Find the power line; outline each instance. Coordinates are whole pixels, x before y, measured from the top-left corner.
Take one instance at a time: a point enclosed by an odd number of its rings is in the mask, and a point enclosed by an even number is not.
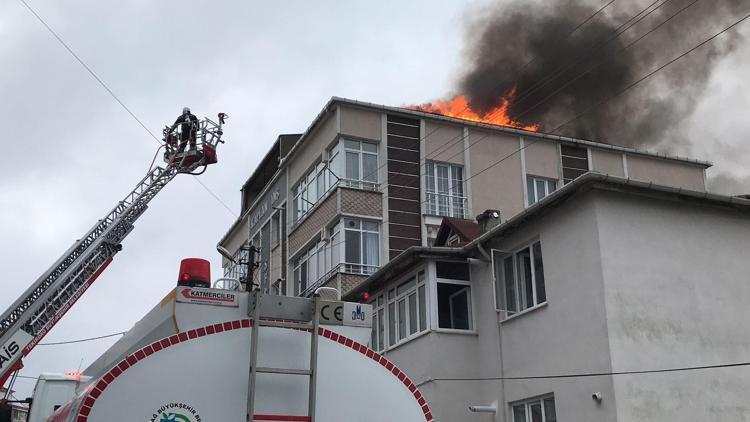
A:
[[[109,87],[74,51],[46,22],[25,0],[19,0],[35,17],[57,40],[109,94],[160,146],[161,142],[154,134]],[[193,174],[193,178],[213,197],[234,216],[238,218],[238,215],[208,187]]]
[[[84,68],[112,97],[132,118],[158,142],[161,143],[157,138],[145,125],[120,99],[107,85],[71,48],[41,17],[25,0],[19,0],[36,18],[58,41]]]
[[[38,346],[53,346],[71,344],[86,342],[91,341],[124,335],[128,331],[124,331],[100,336],[86,338],[73,340],[63,341],[57,342],[39,343]]]
[[[644,374],[666,373],[702,370],[732,368],[750,366],[750,362],[740,362],[736,363],[708,365],[672,368],[643,370],[621,371],[604,372],[582,373],[556,374],[552,375],[492,377],[472,377],[430,378],[416,385],[421,385],[433,381],[495,381],[518,380],[551,379],[578,378],[600,377],[605,376],[639,375]]]

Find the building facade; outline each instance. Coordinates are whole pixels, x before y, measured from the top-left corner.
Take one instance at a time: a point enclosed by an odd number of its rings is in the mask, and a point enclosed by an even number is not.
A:
[[[506,421],[511,422],[721,420],[748,420],[746,392],[750,387],[747,337],[750,263],[744,256],[750,245],[750,201],[590,173],[569,184],[508,220],[503,220],[465,246],[412,248],[380,269],[345,298],[355,299],[368,290],[375,310],[371,346],[409,374],[428,400],[436,421]],[[489,413],[470,412],[469,406],[485,406]]]
[[[242,188],[242,215],[218,243],[232,258],[225,257],[223,264],[227,277],[246,277],[249,246],[255,246],[257,267],[252,273],[254,282],[279,294],[310,295],[319,287],[333,287],[345,295],[390,261],[411,247],[426,247],[433,244],[443,217],[471,220],[486,209],[496,209],[507,220],[588,171],[697,191],[705,191],[705,170],[710,163],[565,137],[489,125],[398,108],[333,97],[303,134],[281,135]]]

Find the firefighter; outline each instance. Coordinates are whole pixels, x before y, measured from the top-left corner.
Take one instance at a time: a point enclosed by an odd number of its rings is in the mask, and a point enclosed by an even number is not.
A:
[[[190,150],[196,150],[196,136],[199,125],[197,117],[191,113],[189,107],[184,107],[182,115],[179,116],[171,127],[169,132],[173,132],[179,126],[180,130],[179,135],[179,145],[178,152],[180,153],[184,151],[188,141],[190,144]]]

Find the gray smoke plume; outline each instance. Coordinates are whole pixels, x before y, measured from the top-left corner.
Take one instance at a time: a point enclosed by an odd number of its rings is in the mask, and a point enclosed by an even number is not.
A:
[[[737,46],[741,37],[736,30],[729,31],[616,98],[607,100],[640,78],[738,20],[750,10],[750,0],[616,0],[580,27],[578,26],[608,2],[603,0],[596,3],[567,0],[544,0],[537,2],[519,0],[513,3],[489,8],[470,16],[467,37],[467,66],[457,90],[468,97],[472,109],[485,113],[498,105],[513,92],[508,112],[512,119],[525,125],[539,123],[541,130],[629,146],[668,144],[677,138],[673,129],[694,110],[697,101],[705,91],[712,70],[718,61]],[[579,119],[557,128],[580,114]]]

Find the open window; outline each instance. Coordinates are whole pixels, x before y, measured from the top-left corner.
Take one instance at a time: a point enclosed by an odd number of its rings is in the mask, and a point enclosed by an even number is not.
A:
[[[437,261],[435,265],[437,281],[437,296],[438,326],[443,329],[472,330],[473,325],[469,263],[463,262],[445,262]]]
[[[503,254],[496,251],[493,254],[495,278],[496,305],[498,310],[505,311],[508,316],[539,305],[547,301],[541,242],[537,241],[532,244],[524,247],[511,254]]]

